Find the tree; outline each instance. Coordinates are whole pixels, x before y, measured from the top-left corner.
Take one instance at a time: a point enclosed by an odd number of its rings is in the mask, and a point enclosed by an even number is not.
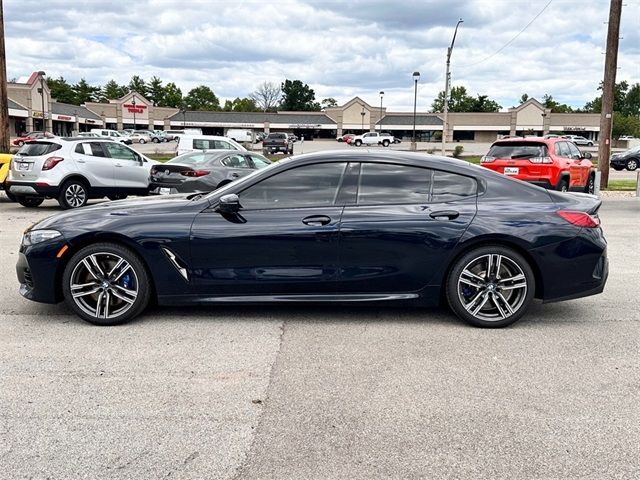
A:
[[[147,89],[147,93],[148,99],[152,102],[154,106],[159,106],[163,103],[164,95],[164,88],[162,84],[162,80],[155,76],[153,76],[149,82]]]
[[[188,108],[192,110],[204,110],[211,111],[220,110],[219,99],[209,87],[205,85],[201,85],[190,90],[185,98],[185,102]]]
[[[280,108],[289,111],[320,111],[320,105],[315,100],[315,92],[307,84],[303,84],[300,80],[292,80],[286,79],[281,85],[283,96]]]
[[[127,87],[119,85],[116,81],[112,79],[105,84],[102,88],[101,94],[102,100],[106,101],[110,99],[115,99],[120,98],[127,93]]]
[[[332,97],[328,97],[330,98],[326,98],[321,101],[321,105],[322,109],[330,108],[338,106],[337,101]]]
[[[254,112],[259,111],[255,102],[252,98],[241,98],[237,97],[232,101],[227,99],[223,108],[224,111],[249,112]]]
[[[543,94],[543,103],[544,107],[556,113],[570,113],[574,111],[573,108],[566,104],[561,104],[555,101],[550,94]]]
[[[171,82],[164,87],[164,93],[162,101],[159,106],[166,107],[180,108],[183,105],[184,101],[181,90],[175,83]]]
[[[81,78],[80,81],[73,86],[74,98],[74,104],[79,105],[88,102],[95,101],[98,99],[100,92],[100,88],[89,85],[87,81],[83,78]]]
[[[526,102],[529,98],[529,95],[527,93],[523,93],[520,98],[520,104],[522,104]]]
[[[626,95],[623,113],[629,116],[640,116],[640,83],[636,83],[630,87]]]
[[[148,88],[144,80],[139,75],[134,75],[131,79],[127,87],[129,91],[134,91],[145,97],[148,93]]]
[[[628,93],[629,85],[627,81],[620,81],[622,82],[616,83],[614,97],[614,101],[613,108],[614,112],[622,112],[627,113],[626,105],[625,105]],[[591,101],[586,103],[582,110],[588,113],[600,113],[602,109],[602,95],[599,95]],[[603,86],[601,81],[598,90],[602,91]]]
[[[613,119],[612,134],[613,138],[617,138],[623,135],[630,135],[636,137],[640,137],[640,119],[636,116],[627,116],[619,112],[614,112]]]
[[[72,86],[61,76],[58,79],[47,78],[46,82],[51,92],[51,97],[62,103],[74,104],[76,100],[75,94]]]
[[[495,101],[490,99],[485,95],[478,95],[475,97],[470,96],[464,86],[453,86],[450,92],[450,97],[448,103],[448,108],[449,112],[496,112],[500,110],[501,106]],[[442,112],[444,107],[444,100],[445,94],[442,90],[433,102],[431,108],[433,112]]]
[[[258,87],[249,97],[254,101],[259,109],[265,111],[276,111],[281,99],[281,88],[277,84],[265,81],[261,84]]]

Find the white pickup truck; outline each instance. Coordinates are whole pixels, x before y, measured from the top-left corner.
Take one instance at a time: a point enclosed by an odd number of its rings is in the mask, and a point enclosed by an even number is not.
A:
[[[373,132],[369,132],[362,135],[355,136],[351,142],[351,145],[359,146],[363,145],[381,145],[387,148],[390,144],[395,143],[395,137],[391,135],[386,133]]]

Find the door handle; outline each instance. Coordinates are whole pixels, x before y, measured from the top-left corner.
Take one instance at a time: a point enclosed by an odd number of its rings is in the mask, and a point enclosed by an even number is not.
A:
[[[459,212],[451,210],[447,210],[445,211],[435,211],[430,213],[431,218],[443,220],[444,219],[451,220],[455,219],[459,216]]]
[[[118,163],[117,164],[116,162],[115,167],[122,167],[122,164]]]
[[[87,162],[84,160],[77,160],[76,159],[77,163],[80,163],[83,164]]]
[[[233,178],[238,178],[239,176],[239,174],[237,173],[232,173],[230,176]]]
[[[327,216],[323,215],[312,215],[302,219],[302,223],[306,225],[313,226],[323,226],[329,224],[331,220],[331,218]]]

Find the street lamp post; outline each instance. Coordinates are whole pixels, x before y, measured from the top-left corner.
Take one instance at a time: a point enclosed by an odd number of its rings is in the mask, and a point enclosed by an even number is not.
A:
[[[379,93],[380,97],[380,105],[379,120],[378,122],[380,127],[380,131],[382,130],[382,126],[381,122],[382,118],[382,111],[384,91],[380,91]]]
[[[417,149],[416,140],[416,119],[417,97],[417,86],[420,76],[419,72],[415,71],[413,72],[414,88],[414,98],[413,121],[413,133],[412,137],[411,150],[415,151]]]
[[[136,106],[135,95],[134,97],[133,95],[131,104],[133,105],[133,119],[134,133],[136,129]]]
[[[186,125],[186,108],[184,105],[180,108],[180,112],[183,116],[183,131]]]
[[[44,76],[47,74],[43,71],[39,71],[38,73],[40,76],[40,88],[42,104],[42,112],[43,132],[47,133],[46,132],[45,110],[44,87]]]
[[[363,132],[364,134],[364,123],[365,111],[363,106],[360,115],[361,113],[361,129]]]
[[[441,153],[444,157],[446,148],[446,136],[448,128],[448,101],[450,82],[450,60],[455,41],[458,27],[464,21],[460,18],[456,25],[452,41],[450,46],[447,50],[446,70],[445,79],[445,90],[443,110],[443,125],[441,149]]]

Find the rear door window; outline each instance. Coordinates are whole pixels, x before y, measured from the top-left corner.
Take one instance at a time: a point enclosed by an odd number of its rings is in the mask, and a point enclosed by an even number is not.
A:
[[[392,164],[362,163],[357,199],[357,203],[363,205],[411,204],[429,203],[430,193],[433,171],[424,168]]]
[[[103,143],[102,145],[108,150],[109,156],[115,159],[134,161],[138,161],[139,159],[135,152],[134,152],[120,143]]]
[[[570,158],[571,154],[568,142],[559,142],[555,145],[557,146],[556,154],[562,157],[566,158]]]
[[[438,203],[454,201],[476,196],[477,192],[477,182],[474,178],[443,171],[435,171],[433,178],[432,201]]]
[[[580,151],[575,144],[571,143],[567,143],[569,150],[569,154],[570,158],[577,159],[582,158],[582,155]]]
[[[222,159],[222,164],[227,167],[234,168],[252,168],[249,160],[245,156],[238,154],[234,155],[231,155]]]
[[[17,154],[25,157],[29,157],[45,155],[49,154],[60,149],[61,145],[55,143],[45,142],[36,142],[32,143],[26,143],[18,150]]]

